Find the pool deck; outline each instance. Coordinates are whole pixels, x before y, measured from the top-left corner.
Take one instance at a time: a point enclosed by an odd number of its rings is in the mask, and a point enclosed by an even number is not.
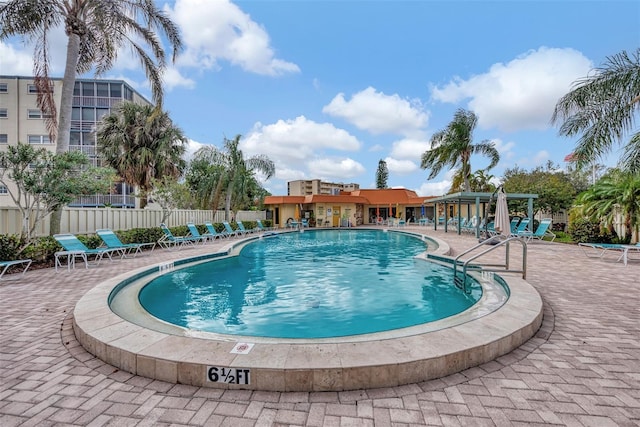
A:
[[[91,288],[106,279],[140,267],[212,250],[210,246],[180,251],[156,250],[133,259],[103,263],[88,270],[32,270],[19,280],[0,281],[0,426],[90,425],[95,426],[191,425],[266,426],[292,425],[337,426],[434,425],[523,425],[640,426],[640,260],[630,260],[626,267],[612,255],[604,259],[587,258],[578,246],[541,242],[529,244],[527,281],[543,296],[545,318],[536,336],[514,351],[491,362],[442,378],[403,386],[340,392],[274,392],[218,389],[172,384],[124,373],[91,356],[76,341],[71,328],[74,305]],[[455,255],[476,243],[473,237],[415,227],[410,229],[448,241]]]

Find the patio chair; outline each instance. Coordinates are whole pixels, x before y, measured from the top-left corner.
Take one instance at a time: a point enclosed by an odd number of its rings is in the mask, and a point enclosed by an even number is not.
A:
[[[249,234],[255,232],[255,230],[253,229],[249,229],[245,228],[243,223],[241,222],[243,221],[236,221],[238,228],[242,234]]]
[[[163,223],[159,225],[164,234],[157,242],[162,248],[169,250],[173,248],[180,248],[188,244],[194,244],[202,240],[201,238],[197,238],[192,236],[174,236],[166,224]]]
[[[218,238],[223,239],[221,238],[226,238],[230,237],[228,233],[224,232],[218,232],[215,228],[211,222],[205,222],[205,224],[204,224],[208,231],[207,235],[211,235],[213,239]]]
[[[32,263],[32,259],[21,259],[23,260],[0,261],[0,268],[3,268],[0,272],[0,281],[4,275],[9,268],[13,266],[19,265],[23,265],[24,267],[20,276],[24,276],[24,275]]]
[[[234,236],[238,237],[242,235],[243,234],[241,231],[233,229],[229,222],[223,222],[223,226],[225,227],[226,233],[230,236],[228,237]]]
[[[257,221],[256,219],[257,226],[260,232],[261,231],[269,231],[273,230],[273,228],[264,226],[264,225],[260,219],[258,219]]]
[[[307,219],[301,219],[301,223],[300,224],[302,228],[309,228],[309,223]]]
[[[552,219],[550,218],[543,218],[540,222],[535,232],[526,231],[517,233],[516,236],[520,237],[525,239],[527,243],[534,239],[543,240],[544,237],[551,237],[551,241],[555,240],[556,235],[549,230],[550,225],[551,227]]]
[[[122,259],[125,255],[126,251],[123,247],[113,248],[102,248],[90,249],[74,235],[70,233],[63,234],[57,234],[52,237],[62,246],[64,250],[55,253],[56,270],[60,263],[60,258],[67,257],[68,263],[78,255],[85,262],[85,268],[88,268],[88,256],[94,256],[94,261],[97,267],[105,254],[111,261],[113,253],[119,253]]]
[[[578,246],[582,249],[584,254],[589,257],[603,258],[606,253],[613,252],[620,253],[620,255],[615,262],[622,260],[624,265],[627,265],[629,257],[629,253],[636,253],[640,254],[640,242],[635,245],[616,244],[596,243],[579,243]]]
[[[510,226],[511,230],[511,234],[516,234],[520,219],[519,217],[515,217],[511,219]]]
[[[102,240],[106,247],[114,250],[119,249],[123,249],[125,256],[129,254],[133,253],[133,257],[135,258],[137,254],[141,253],[143,247],[150,246],[152,252],[156,245],[156,242],[142,243],[123,243],[114,232],[110,229],[99,229],[95,232]]]
[[[208,233],[201,234],[195,224],[191,222],[188,222],[187,225],[190,235],[186,237],[192,237],[198,240],[203,243],[204,243],[209,240],[212,240],[216,237]]]
[[[530,218],[526,217],[521,220],[516,229],[515,232],[511,233],[511,234],[516,236],[520,233],[526,232],[531,230],[528,230],[528,226],[530,222]]]

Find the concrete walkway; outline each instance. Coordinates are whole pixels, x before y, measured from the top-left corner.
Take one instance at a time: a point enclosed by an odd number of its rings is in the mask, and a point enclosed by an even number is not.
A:
[[[545,303],[545,319],[537,336],[515,351],[489,363],[439,380],[391,388],[321,393],[286,393],[251,391],[229,391],[170,384],[124,373],[98,360],[78,345],[72,332],[71,317],[76,300],[102,279],[145,265],[212,250],[213,244],[180,252],[159,250],[133,259],[102,263],[97,268],[55,271],[51,269],[29,271],[21,280],[0,281],[0,426],[178,426],[182,425],[233,426],[383,426],[432,425],[507,426],[511,425],[640,426],[640,260],[631,260],[626,267],[612,255],[604,259],[587,258],[577,246],[542,242],[529,244],[527,280],[541,293]],[[475,244],[475,238],[421,228],[421,232],[447,240],[456,254]]]

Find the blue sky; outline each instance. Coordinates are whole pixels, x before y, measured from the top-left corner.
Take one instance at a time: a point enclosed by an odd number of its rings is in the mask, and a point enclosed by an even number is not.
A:
[[[500,179],[504,170],[517,165],[528,170],[550,160],[564,167],[563,157],[571,152],[576,140],[559,136],[549,120],[556,102],[576,80],[585,76],[611,56],[624,50],[633,51],[640,45],[640,1],[270,1],[178,0],[159,3],[181,28],[185,47],[176,64],[165,72],[165,108],[190,140],[191,152],[203,144],[221,145],[224,137],[243,136],[241,146],[246,156],[265,153],[276,163],[276,176],[262,184],[275,195],[286,194],[286,181],[298,179],[320,179],[337,182],[357,182],[364,188],[374,188],[378,160],[386,160],[389,171],[388,186],[409,188],[424,196],[444,194],[450,186],[451,171],[444,171],[433,180],[427,180],[428,172],[420,168],[420,156],[429,148],[431,135],[447,126],[458,107],[474,111],[480,119],[473,140],[493,140],[501,155],[500,164],[489,172]],[[0,74],[32,75],[32,47],[19,39],[0,42]],[[149,88],[135,61],[123,50],[115,67],[103,77],[124,79],[151,100]],[[66,42],[62,29],[52,37],[52,75],[62,77]],[[489,161],[475,156],[471,161],[473,171],[486,167]],[[617,150],[601,162],[613,166],[618,156]]]

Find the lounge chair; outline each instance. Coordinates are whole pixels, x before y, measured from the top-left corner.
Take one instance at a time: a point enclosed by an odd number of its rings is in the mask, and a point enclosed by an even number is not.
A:
[[[521,220],[516,229],[515,232],[511,233],[511,234],[516,236],[520,233],[526,232],[529,231],[528,228],[530,222],[530,218],[526,217]]]
[[[636,253],[640,254],[640,243],[633,245],[617,244],[595,243],[578,243],[579,247],[582,249],[586,256],[590,257],[603,258],[606,253],[611,252],[620,253],[620,255],[616,261],[622,260],[626,267],[629,257],[629,253]]]
[[[125,249],[121,247],[115,248],[102,248],[90,249],[74,235],[70,233],[65,234],[57,234],[52,237],[62,246],[64,250],[55,253],[56,270],[60,263],[60,258],[67,257],[68,263],[71,263],[71,260],[78,256],[82,258],[85,264],[85,268],[88,268],[88,257],[93,255],[96,265],[100,265],[99,264],[105,254],[111,261],[113,253],[118,253],[122,259],[126,253]]]
[[[515,234],[517,233],[517,229],[520,221],[520,218],[518,217],[514,217],[513,219],[512,217],[510,224],[511,234]]]
[[[224,232],[218,232],[215,228],[212,223],[208,222],[205,222],[205,227],[206,227],[208,231],[208,235],[214,236],[212,237],[215,238],[219,238],[221,239],[230,237],[228,233]]]
[[[192,236],[174,236],[168,227],[164,223],[159,225],[164,234],[157,242],[159,245],[165,249],[180,248],[188,244],[194,244],[198,242],[202,242],[203,239]]]
[[[32,263],[32,259],[21,259],[23,260],[0,261],[0,268],[3,268],[0,272],[0,281],[7,270],[12,266],[19,265],[23,265],[24,267],[20,276],[20,277],[24,275]]]
[[[544,237],[551,237],[551,241],[555,240],[556,235],[549,230],[550,225],[551,227],[552,219],[550,218],[543,218],[540,222],[535,232],[524,231],[522,232],[517,232],[516,236],[523,238],[528,242],[529,242],[533,239],[543,240]]]
[[[205,243],[206,241],[215,239],[215,236],[209,233],[207,233],[201,234],[195,224],[191,222],[187,223],[187,225],[190,235],[186,237],[192,237],[200,241],[200,242]]]
[[[107,248],[115,249],[123,249],[126,255],[133,253],[133,257],[142,252],[142,248],[147,246],[151,246],[151,252],[155,247],[157,242],[143,243],[123,243],[114,232],[110,229],[97,229],[96,233],[103,241]]]
[[[243,234],[249,234],[255,232],[255,230],[253,229],[249,229],[245,228],[243,223],[241,222],[243,221],[236,221],[236,223],[240,232]]]
[[[226,232],[230,237],[233,236],[241,236],[243,233],[241,231],[233,229],[229,222],[223,222],[223,226],[225,227]]]
[[[274,228],[264,226],[264,225],[260,219],[256,220],[257,226],[260,232],[261,231],[270,231]]]

